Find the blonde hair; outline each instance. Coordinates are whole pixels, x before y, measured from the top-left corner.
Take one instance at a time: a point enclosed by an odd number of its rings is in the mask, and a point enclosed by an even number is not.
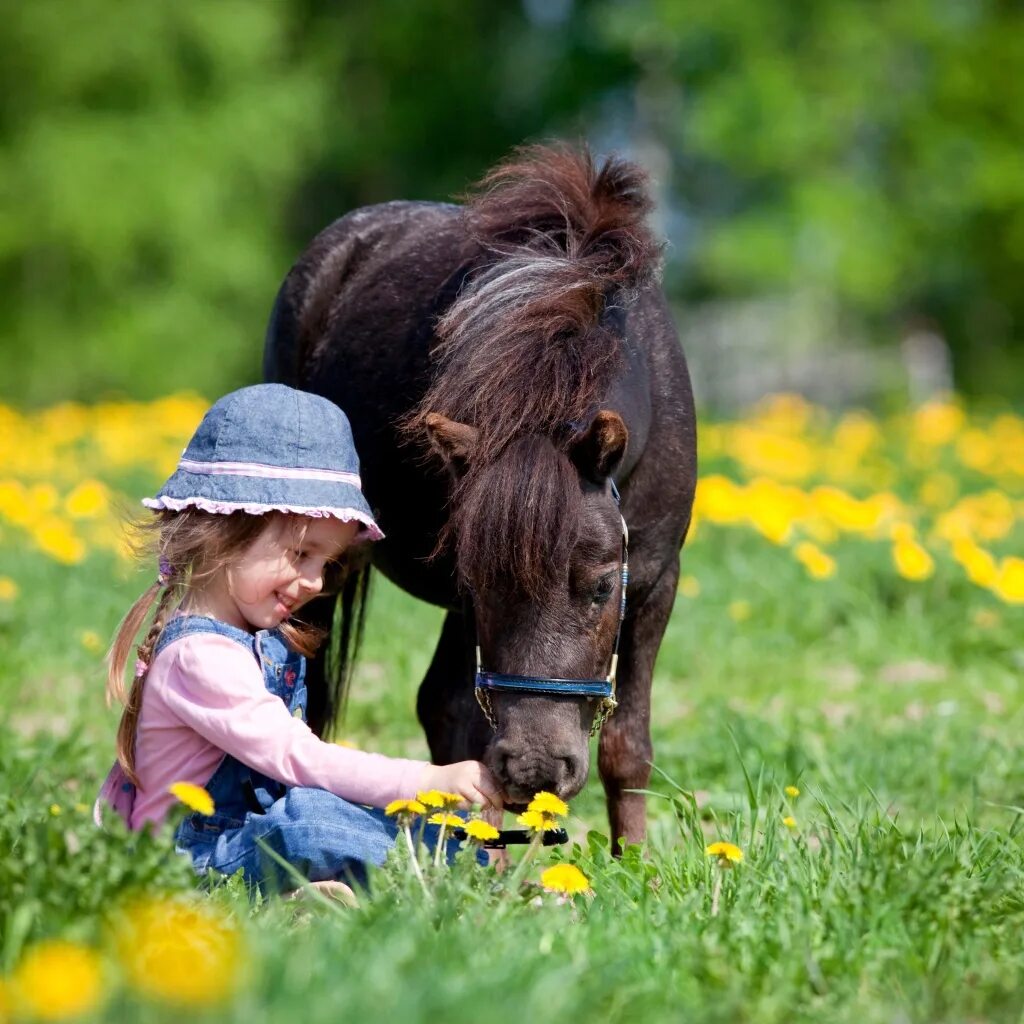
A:
[[[124,707],[117,734],[117,758],[128,779],[138,787],[140,783],[135,771],[135,744],[144,686],[157,642],[167,622],[190,588],[207,580],[227,568],[273,523],[280,523],[285,514],[254,515],[241,511],[228,514],[214,514],[190,508],[178,512],[160,511],[153,518],[135,524],[135,552],[142,557],[158,557],[161,571],[156,581],[133,603],[118,627],[107,656],[108,671],[106,693],[108,705],[118,700]],[[284,622],[278,627],[291,648],[308,657],[314,654],[326,634],[318,628],[297,622]],[[138,660],[130,687],[126,687],[125,676],[135,641],[155,604],[149,627],[135,651]]]

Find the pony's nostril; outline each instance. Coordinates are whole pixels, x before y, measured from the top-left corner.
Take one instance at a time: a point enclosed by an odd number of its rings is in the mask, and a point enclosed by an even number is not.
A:
[[[574,782],[576,778],[579,763],[576,757],[569,755],[560,758],[558,771],[557,788],[560,795],[569,789]]]
[[[499,780],[504,781],[508,781],[510,777],[509,770],[513,756],[509,749],[503,742],[499,742],[495,747],[490,760],[492,770]]]

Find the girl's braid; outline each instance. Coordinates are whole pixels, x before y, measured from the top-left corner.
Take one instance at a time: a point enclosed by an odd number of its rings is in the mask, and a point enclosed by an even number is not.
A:
[[[169,612],[175,605],[175,599],[180,596],[181,582],[165,560],[161,558],[160,573],[156,582],[137,604],[153,600],[152,593],[158,589],[159,593],[156,610],[149,629],[142,642],[137,648],[137,658],[133,681],[124,702],[124,709],[118,729],[117,741],[118,759],[129,780],[137,786],[141,784],[135,771],[135,741],[138,719],[141,712],[143,690],[156,643],[166,624]],[[121,656],[113,670],[118,675],[123,669],[126,656]]]
[[[163,582],[153,621],[142,642],[137,648],[136,677],[143,676],[148,672],[155,645],[166,624],[166,620],[177,595],[178,588],[170,579]]]

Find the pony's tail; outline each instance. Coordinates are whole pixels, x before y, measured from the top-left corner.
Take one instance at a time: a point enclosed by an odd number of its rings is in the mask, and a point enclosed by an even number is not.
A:
[[[612,156],[597,167],[589,151],[558,144],[523,147],[487,175],[468,199],[465,226],[482,251],[478,268],[437,325],[437,371],[426,394],[402,426],[412,436],[423,435],[427,413],[434,412],[478,427],[477,462],[490,462],[515,438],[529,432],[554,437],[565,424],[585,420],[606,392],[621,359],[621,338],[601,318],[608,306],[623,305],[657,274],[661,248],[645,222],[651,206],[644,172],[636,165]]]
[[[136,786],[140,785],[135,769],[135,743],[144,686],[156,643],[165,625],[168,614],[173,608],[179,587],[155,581],[133,604],[119,625],[107,657],[108,671],[106,693],[108,706],[115,701],[123,703],[124,708],[118,728],[116,745],[117,759],[127,778]],[[135,640],[154,604],[157,608],[143,642],[136,649],[137,659],[136,668],[130,688],[126,690],[125,677]]]

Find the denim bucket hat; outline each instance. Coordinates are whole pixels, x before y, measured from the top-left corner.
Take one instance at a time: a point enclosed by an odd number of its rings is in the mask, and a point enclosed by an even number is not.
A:
[[[237,390],[219,399],[206,414],[185,450],[175,471],[154,497],[142,500],[149,509],[178,511],[191,506],[211,513],[226,514],[240,510],[253,514],[281,511],[319,517],[333,517],[362,524],[356,540],[378,540],[384,537],[361,490],[358,459],[348,419],[342,410],[328,399],[280,384],[261,384]]]

